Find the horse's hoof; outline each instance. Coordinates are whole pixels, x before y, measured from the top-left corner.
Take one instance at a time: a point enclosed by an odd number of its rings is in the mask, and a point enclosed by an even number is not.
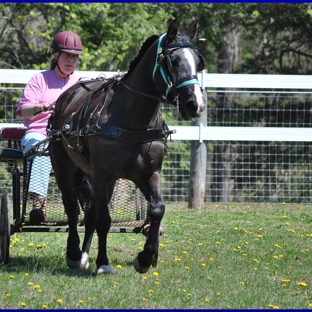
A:
[[[78,261],[71,260],[67,255],[66,257],[66,262],[69,268],[74,269],[80,268],[81,260],[76,260]]]
[[[151,268],[149,267],[141,267],[138,260],[138,257],[136,257],[134,261],[134,267],[137,272],[141,274],[145,273]]]
[[[85,251],[84,253],[83,251],[80,264],[80,267],[84,269],[88,269],[89,265],[88,255]]]
[[[104,265],[100,266],[100,268],[96,268],[95,272],[97,275],[108,274],[112,274],[113,272],[109,265]]]
[[[147,237],[148,237],[150,228],[150,224],[146,224],[148,225],[145,225],[142,231],[142,234]],[[163,233],[163,230],[161,226],[159,228],[159,235],[160,237]]]

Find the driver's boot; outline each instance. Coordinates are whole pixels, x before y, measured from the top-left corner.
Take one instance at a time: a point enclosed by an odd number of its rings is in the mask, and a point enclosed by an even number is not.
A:
[[[29,219],[31,223],[35,225],[39,225],[46,220],[46,198],[43,196],[36,193],[30,192],[29,194],[29,198],[32,200],[33,208],[30,212],[29,215]]]

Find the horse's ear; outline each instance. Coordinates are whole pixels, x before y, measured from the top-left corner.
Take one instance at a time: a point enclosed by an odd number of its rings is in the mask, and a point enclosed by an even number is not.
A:
[[[189,38],[191,42],[194,38],[196,34],[198,27],[199,21],[198,19],[188,28],[189,29],[185,31],[185,36],[186,34]]]
[[[176,37],[178,30],[178,25],[177,20],[173,20],[170,24],[167,31],[165,45],[167,45],[174,41],[174,40]]]

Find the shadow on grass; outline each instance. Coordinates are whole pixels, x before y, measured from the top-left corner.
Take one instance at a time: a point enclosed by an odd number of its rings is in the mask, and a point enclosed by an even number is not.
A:
[[[66,263],[65,257],[56,257],[52,258],[43,256],[38,258],[30,256],[15,256],[10,258],[10,262],[5,265],[0,265],[0,271],[4,273],[5,272],[9,274],[26,273],[44,273],[53,276],[60,275],[64,275],[70,277],[76,277],[89,278],[97,276],[94,272],[95,266],[95,259],[90,259],[90,265],[88,270],[80,268],[74,269],[69,268]],[[110,266],[113,268],[117,266],[120,262],[116,257],[110,261]],[[122,267],[123,266],[133,267],[134,263],[134,259],[122,263]]]

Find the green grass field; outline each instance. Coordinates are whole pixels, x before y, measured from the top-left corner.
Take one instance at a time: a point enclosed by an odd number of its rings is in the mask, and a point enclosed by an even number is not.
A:
[[[2,309],[82,308],[98,309],[218,309],[312,309],[312,206],[304,205],[269,204],[263,205],[233,204],[208,205],[203,209],[188,209],[186,203],[178,205],[167,205],[165,216],[162,223],[164,233],[160,238],[159,258],[157,268],[152,268],[145,274],[138,274],[134,269],[132,263],[136,255],[143,247],[146,238],[141,234],[109,234],[108,242],[109,258],[114,274],[107,276],[97,276],[93,275],[97,250],[97,237],[94,238],[90,256],[90,270],[72,270],[67,267],[65,257],[67,233],[18,233],[11,236],[10,263],[0,268],[0,305]]]

